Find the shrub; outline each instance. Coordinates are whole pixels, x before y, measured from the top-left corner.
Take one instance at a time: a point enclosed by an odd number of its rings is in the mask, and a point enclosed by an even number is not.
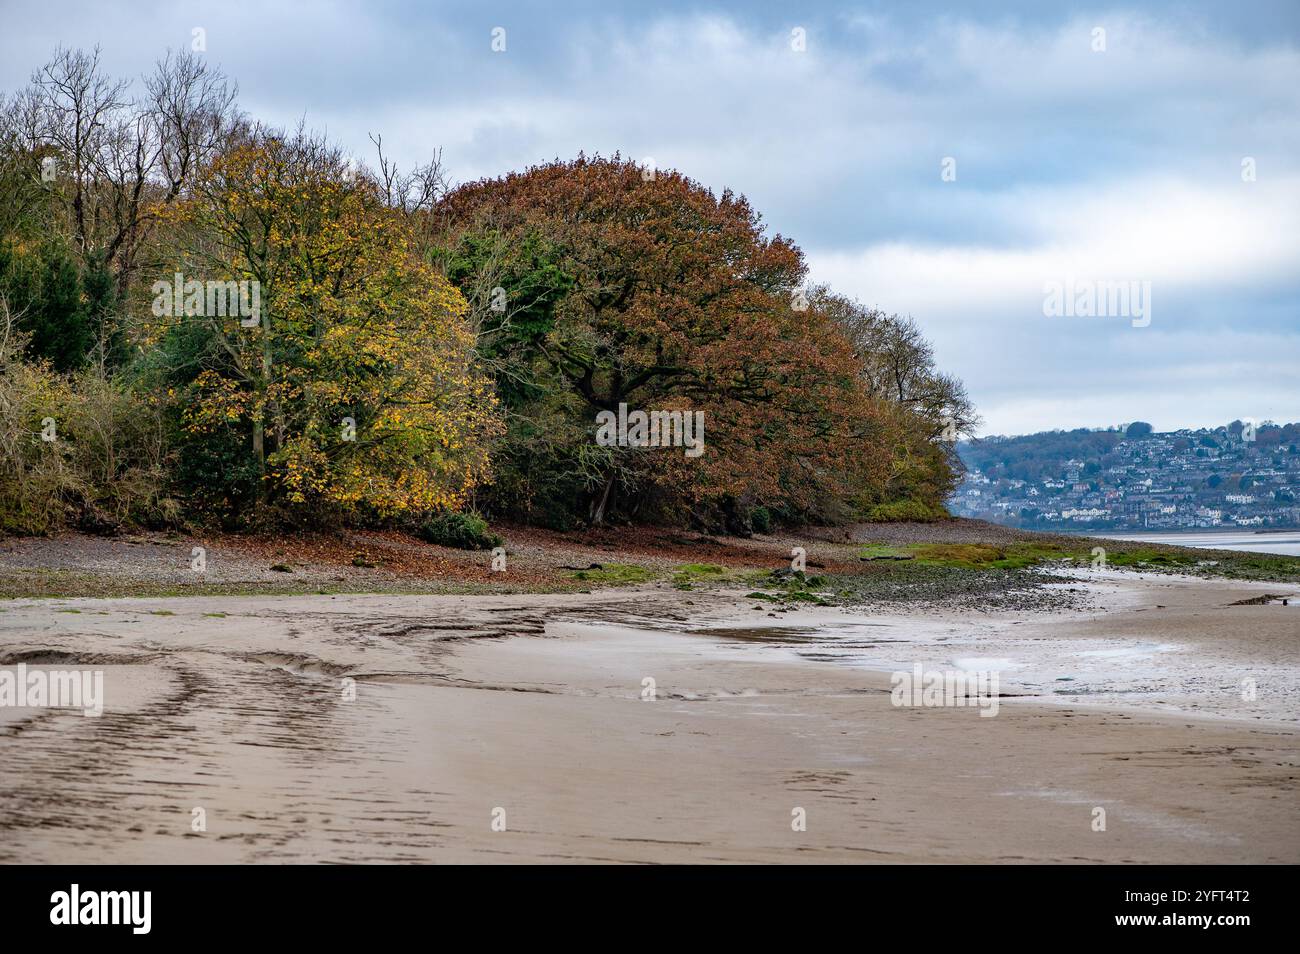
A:
[[[73,526],[92,531],[108,531],[129,523],[163,524],[175,520],[178,505],[163,494],[166,465],[165,446],[157,403],[148,396],[138,395],[91,369],[70,377],[55,373],[46,362],[20,360],[26,337],[16,332],[4,302],[0,299],[0,533],[47,534]]]
[[[486,521],[479,513],[446,511],[428,518],[416,529],[416,535],[427,542],[446,547],[469,550],[488,550],[502,545],[502,538],[490,532]]]
[[[770,532],[772,520],[771,512],[765,507],[760,506],[753,509],[749,515],[749,521],[753,532],[757,533],[766,534]]]
[[[865,518],[870,522],[888,522],[907,521],[932,522],[946,518],[948,514],[941,506],[929,504],[920,500],[909,499],[878,504],[871,508]]]

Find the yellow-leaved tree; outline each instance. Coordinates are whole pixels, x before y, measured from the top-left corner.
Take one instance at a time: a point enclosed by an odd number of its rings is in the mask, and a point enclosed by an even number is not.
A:
[[[267,503],[315,512],[318,504],[381,517],[459,506],[488,472],[488,442],[499,427],[491,383],[473,364],[473,338],[464,321],[466,303],[458,291],[414,254],[408,219],[387,205],[373,179],[346,164],[335,148],[303,133],[288,137],[252,130],[208,164],[175,210],[177,237],[150,293],[168,384],[175,392],[190,471],[209,469],[211,480],[246,481],[245,503]]]

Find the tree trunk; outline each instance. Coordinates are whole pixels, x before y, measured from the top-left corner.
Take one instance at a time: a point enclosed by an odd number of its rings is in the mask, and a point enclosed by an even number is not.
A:
[[[253,450],[257,461],[259,474],[263,474],[265,470],[265,424],[260,418],[254,421],[253,428]]]
[[[591,514],[591,520],[594,525],[602,525],[607,507],[609,503],[616,480],[616,472],[611,470],[598,500],[593,502]]]

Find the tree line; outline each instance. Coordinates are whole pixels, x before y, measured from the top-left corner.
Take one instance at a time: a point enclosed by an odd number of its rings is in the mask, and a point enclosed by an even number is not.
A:
[[[747,533],[784,523],[937,517],[957,477],[954,441],[975,427],[975,412],[960,382],[940,371],[918,325],[809,283],[804,255],[791,240],[771,234],[743,196],[710,190],[681,172],[646,169],[618,155],[557,160],[498,178],[453,185],[437,153],[425,164],[402,170],[374,135],[372,159],[361,162],[311,130],[269,128],[239,110],[236,85],[198,54],[169,54],[135,83],[109,77],[95,52],[59,49],[26,88],[0,99],[0,528],[21,533],[183,524],[251,528],[365,524],[418,528],[460,512],[560,528],[634,520]],[[706,452],[696,455],[594,441],[597,415],[622,407],[703,415]]]

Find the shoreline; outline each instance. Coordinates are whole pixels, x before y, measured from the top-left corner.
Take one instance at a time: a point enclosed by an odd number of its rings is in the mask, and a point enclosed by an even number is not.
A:
[[[69,532],[48,538],[0,538],[0,600],[20,598],[248,596],[313,594],[491,594],[602,591],[612,586],[656,581],[688,590],[719,585],[788,589],[792,550],[806,551],[807,577],[828,580],[842,606],[896,601],[919,606],[953,598],[997,608],[1011,593],[1037,591],[1043,574],[1093,574],[1094,544],[1105,544],[1107,564],[1127,569],[1300,584],[1300,556],[1186,547],[1016,530],[982,522],[956,518],[939,522],[863,524],[740,537],[715,537],[661,527],[604,528],[568,533],[524,527],[504,527],[507,572],[494,573],[492,552],[447,549],[392,531],[345,531],[284,536],[215,534],[141,533],[104,537]],[[202,570],[194,570],[195,553],[202,553]]]
[[[104,717],[48,711],[0,722],[0,758],[12,769],[0,783],[0,861],[73,861],[89,852],[101,862],[582,861],[608,863],[826,862],[1293,863],[1300,861],[1300,733],[1294,725],[1006,698],[992,719],[971,708],[897,708],[890,704],[888,672],[769,652],[764,643],[697,635],[717,625],[785,627],[864,615],[840,608],[756,609],[743,595],[650,588],[549,595],[208,597],[66,601],[77,613],[53,613],[45,601],[11,601],[0,614],[0,644],[8,652],[42,652],[62,665],[112,664]],[[1272,661],[1277,673],[1300,673],[1296,634],[1280,605],[1227,606],[1268,584],[1125,577],[1122,593],[1104,582],[1095,610],[1051,614],[897,610],[868,618],[888,639],[931,633],[905,649],[923,662],[945,632],[999,624],[1024,647],[1080,639],[1122,644],[1177,592],[1192,601],[1159,625],[1187,629],[1188,652],[1211,666],[1235,657]],[[194,809],[204,809],[206,832],[190,830]],[[354,679],[355,700],[342,701],[340,681]],[[1095,809],[1105,811],[1107,831],[1092,830]],[[806,830],[791,829],[795,809],[805,810]],[[971,638],[1007,638],[988,628]],[[499,807],[507,829],[491,829]],[[649,677],[657,698],[643,699]]]

